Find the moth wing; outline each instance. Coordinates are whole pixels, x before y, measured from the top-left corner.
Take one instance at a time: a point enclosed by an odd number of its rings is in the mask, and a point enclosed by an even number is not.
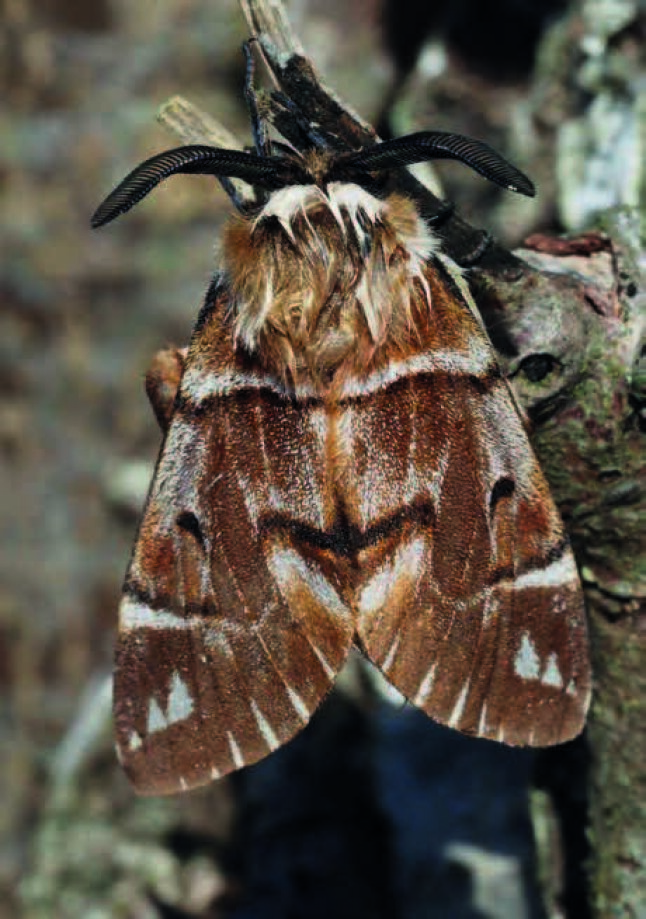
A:
[[[258,760],[298,733],[328,691],[351,646],[353,630],[352,618],[334,583],[333,565],[327,566],[324,552],[305,557],[292,533],[318,519],[326,505],[326,473],[314,418],[289,402],[251,367],[239,370],[223,355],[222,304],[198,324],[174,413],[164,442],[125,583],[116,656],[114,707],[119,756],[133,784],[141,793],[166,794],[199,785]]]
[[[345,506],[352,509],[359,549],[358,634],[365,652],[397,689],[434,719],[464,732],[520,745],[551,745],[571,738],[582,730],[590,694],[586,623],[576,565],[559,516],[506,382],[502,379],[489,344],[474,315],[431,275],[433,286],[424,351],[391,363],[363,383],[346,409],[341,427],[346,463]]]

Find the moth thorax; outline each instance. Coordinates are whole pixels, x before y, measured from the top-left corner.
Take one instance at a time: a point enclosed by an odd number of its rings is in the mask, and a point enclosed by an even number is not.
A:
[[[258,354],[264,363],[282,377],[295,379],[328,377],[350,360],[355,370],[369,363],[382,346],[403,346],[414,332],[414,303],[426,288],[423,267],[437,245],[411,201],[395,194],[381,201],[357,185],[332,183],[324,190],[316,186],[294,186],[275,192],[256,218],[234,218],[224,231],[222,249],[224,268],[233,295],[235,339],[247,350]]]

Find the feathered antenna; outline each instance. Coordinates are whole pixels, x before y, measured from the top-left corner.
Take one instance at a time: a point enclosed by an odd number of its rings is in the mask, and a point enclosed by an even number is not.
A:
[[[356,152],[339,154],[335,159],[330,174],[330,179],[354,179],[367,171],[376,171],[402,167],[434,159],[454,159],[466,164],[489,180],[502,187],[530,197],[535,196],[535,188],[530,179],[486,143],[457,134],[442,132],[420,132],[408,136],[379,143]]]
[[[190,145],[169,150],[148,159],[133,170],[108,196],[97,209],[91,220],[92,227],[96,228],[104,225],[130,209],[153,190],[160,182],[175,174],[202,174],[241,179],[258,188],[271,190],[294,184],[304,184],[312,181],[308,173],[296,160],[281,156],[262,156],[252,153],[198,145]]]

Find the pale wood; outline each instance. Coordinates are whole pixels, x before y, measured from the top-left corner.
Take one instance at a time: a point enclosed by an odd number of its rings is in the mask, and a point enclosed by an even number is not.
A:
[[[180,95],[176,95],[167,100],[160,108],[157,115],[159,121],[185,144],[203,144],[230,149],[243,149],[243,143],[219,121],[203,111]]]

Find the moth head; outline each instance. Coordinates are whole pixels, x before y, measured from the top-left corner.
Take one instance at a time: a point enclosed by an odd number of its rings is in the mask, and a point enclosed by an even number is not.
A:
[[[383,142],[355,151],[336,153],[314,151],[303,155],[277,144],[281,155],[268,155],[201,145],[182,146],[154,156],[138,166],[115,188],[94,213],[90,224],[96,228],[106,224],[129,210],[165,179],[176,174],[209,174],[222,179],[240,179],[250,184],[261,194],[298,185],[315,185],[323,188],[333,182],[355,183],[374,192],[392,170],[435,159],[452,159],[464,163],[497,185],[528,196],[536,194],[531,180],[487,144],[461,135],[443,132],[419,132],[405,137]]]

